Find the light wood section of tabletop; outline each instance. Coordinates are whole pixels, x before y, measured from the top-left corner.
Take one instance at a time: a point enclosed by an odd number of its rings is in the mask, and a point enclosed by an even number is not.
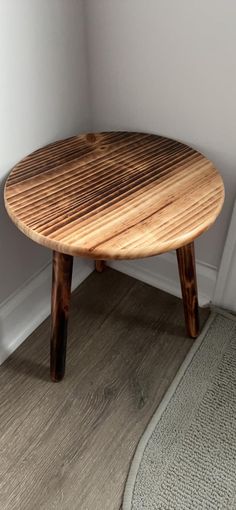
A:
[[[177,141],[151,134],[124,132],[106,132],[81,135],[53,143],[29,155],[14,167],[9,176],[5,186],[5,204],[9,215],[21,231],[38,243],[60,252],[99,259],[130,259],[151,256],[180,247],[192,241],[213,224],[222,207],[224,199],[224,188],[222,180],[212,162],[195,150]]]

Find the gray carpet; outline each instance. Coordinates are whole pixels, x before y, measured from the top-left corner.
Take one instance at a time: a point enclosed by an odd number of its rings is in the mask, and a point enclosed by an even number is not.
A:
[[[200,337],[195,343],[161,404],[152,419],[137,449],[130,471],[124,495],[123,510],[203,510],[236,509],[236,322],[235,317],[223,312],[215,311],[211,315]]]

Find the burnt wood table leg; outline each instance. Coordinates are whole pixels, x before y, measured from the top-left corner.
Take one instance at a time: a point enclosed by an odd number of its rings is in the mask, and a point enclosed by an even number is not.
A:
[[[195,263],[194,244],[193,242],[176,250],[177,252],[177,257],[182,293],[183,300],[185,319],[187,332],[190,337],[196,338],[199,332],[199,315],[198,304],[197,289],[196,268]]]
[[[96,260],[95,263],[95,267],[96,271],[100,273],[104,271],[103,270],[105,269],[105,261],[103,260]]]
[[[53,254],[52,289],[51,308],[51,322],[50,367],[51,378],[53,382],[57,382],[63,379],[65,370],[67,335],[67,326],[71,289],[71,285],[73,262],[73,256],[54,251]]]

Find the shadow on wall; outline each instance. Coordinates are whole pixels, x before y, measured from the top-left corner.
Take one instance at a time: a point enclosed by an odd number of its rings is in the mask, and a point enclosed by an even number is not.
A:
[[[50,251],[38,245],[29,239],[22,233],[17,228],[12,222],[6,211],[4,203],[4,187],[6,178],[1,182],[0,191],[0,275],[0,307],[10,296],[18,288],[27,280],[32,277],[35,273],[49,261],[51,256]]]

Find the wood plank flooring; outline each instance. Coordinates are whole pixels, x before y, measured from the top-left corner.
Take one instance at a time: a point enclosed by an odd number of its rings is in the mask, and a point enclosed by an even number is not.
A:
[[[73,294],[70,316],[66,378],[60,384],[52,384],[49,379],[49,318],[44,322],[4,364],[0,369],[0,510],[119,510],[122,500],[122,494],[131,459],[138,441],[152,415],[191,346],[193,341],[185,336],[182,304],[180,300],[113,270],[107,269],[101,274],[93,273]],[[201,309],[201,321],[205,321],[209,311]]]

